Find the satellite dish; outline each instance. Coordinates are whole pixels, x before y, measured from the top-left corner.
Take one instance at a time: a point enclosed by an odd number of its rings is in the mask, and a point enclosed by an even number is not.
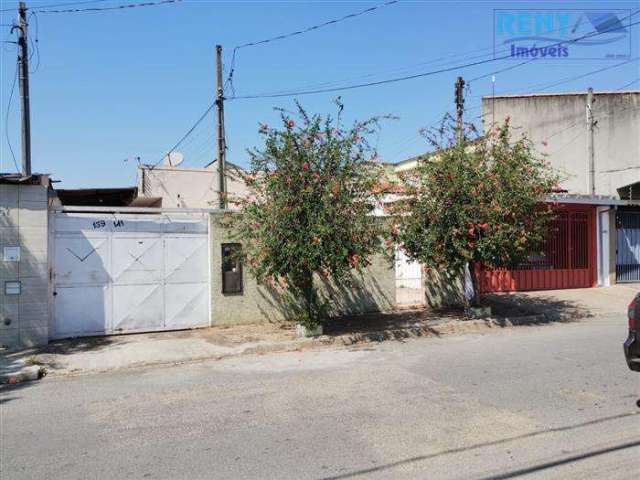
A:
[[[171,151],[164,157],[163,161],[163,165],[167,166],[171,166],[174,167],[180,165],[184,160],[184,156],[182,153],[175,151]]]

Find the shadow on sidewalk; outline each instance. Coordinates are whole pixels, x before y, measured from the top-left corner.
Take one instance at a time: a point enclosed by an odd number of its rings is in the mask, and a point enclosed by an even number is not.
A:
[[[555,298],[551,295],[538,294],[534,296],[521,293],[505,293],[501,294],[487,294],[483,295],[484,302],[491,307],[493,316],[498,317],[514,317],[534,315],[543,315],[547,318],[547,322],[569,322],[593,316],[591,312],[585,307],[576,302]]]

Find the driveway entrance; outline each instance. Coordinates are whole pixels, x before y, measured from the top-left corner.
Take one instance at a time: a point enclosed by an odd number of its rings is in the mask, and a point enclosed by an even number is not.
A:
[[[53,312],[53,338],[178,329],[209,326],[208,239],[208,220],[205,215],[165,214],[147,214],[67,213],[59,212],[51,215],[52,230]]]

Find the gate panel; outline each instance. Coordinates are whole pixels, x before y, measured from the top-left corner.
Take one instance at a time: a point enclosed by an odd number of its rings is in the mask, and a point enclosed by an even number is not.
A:
[[[557,216],[550,226],[548,234],[541,247],[542,253],[533,253],[523,262],[511,268],[493,269],[476,268],[480,292],[516,291],[573,288],[585,288],[594,286],[596,282],[596,270],[595,207],[585,207],[565,206],[558,212]]]
[[[422,280],[422,267],[419,262],[410,260],[406,253],[401,249],[397,247],[395,257],[396,291],[396,303],[403,306],[418,305],[424,304],[425,300],[424,296]]]
[[[616,278],[617,282],[640,282],[640,212],[619,211],[616,216],[617,236],[616,271]]]
[[[204,326],[209,325],[209,293],[208,220],[202,217],[194,218],[185,214],[155,215],[88,213],[57,213],[52,216],[53,232],[54,338],[129,332],[153,331]]]

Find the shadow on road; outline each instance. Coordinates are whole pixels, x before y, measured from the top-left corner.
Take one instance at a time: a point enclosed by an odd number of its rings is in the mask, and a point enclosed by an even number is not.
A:
[[[442,451],[431,454],[414,457],[383,465],[332,476],[322,478],[322,480],[338,480],[352,478],[358,476],[392,469],[397,467],[446,455],[454,454],[503,444],[519,440],[560,432],[573,430],[624,418],[640,415],[640,411],[615,415],[572,425],[547,429],[484,443]],[[495,476],[483,478],[483,480],[499,480],[512,478],[522,475],[585,459],[591,457],[629,448],[640,445],[640,441],[623,444],[605,449],[597,450],[556,461],[543,464]]]
[[[505,473],[483,478],[482,480],[505,480],[514,478],[552,468],[591,458],[622,450],[640,446],[640,441],[635,441],[633,442],[629,442],[612,447],[595,450],[590,451],[582,454],[576,455],[552,462],[548,462],[521,469],[515,470]]]

